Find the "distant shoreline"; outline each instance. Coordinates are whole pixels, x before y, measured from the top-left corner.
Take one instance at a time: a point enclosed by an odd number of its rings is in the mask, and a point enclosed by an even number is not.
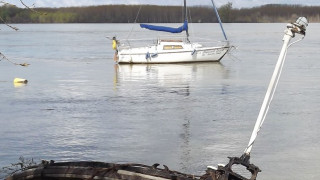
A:
[[[8,23],[90,23],[165,23],[178,23],[182,22],[182,18],[181,7],[175,6],[135,5],[107,5],[99,6],[79,7],[57,8],[37,8],[34,10],[45,13],[47,14],[45,15],[10,5],[0,6],[1,17]],[[320,6],[285,5],[273,4],[250,8],[244,8],[238,9],[232,7],[232,3],[227,3],[219,8],[219,13],[223,22],[226,23],[279,23],[293,21],[301,16],[307,17],[311,23],[320,22]],[[189,23],[217,23],[217,19],[211,7],[203,6],[193,6],[188,8],[189,10]]]

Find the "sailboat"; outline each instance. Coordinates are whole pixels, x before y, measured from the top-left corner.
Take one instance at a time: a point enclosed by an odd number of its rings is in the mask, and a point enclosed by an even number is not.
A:
[[[98,162],[89,161],[71,162],[56,162],[43,160],[40,164],[27,167],[25,167],[23,163],[12,164],[17,166],[21,166],[21,169],[16,170],[5,180],[68,180],[95,179],[120,180],[124,179],[129,180],[201,180],[256,180],[259,172],[261,172],[258,166],[250,163],[250,156],[253,145],[261,128],[267,114],[276,89],[279,81],[289,47],[294,44],[304,39],[306,33],[306,29],[308,25],[308,20],[304,17],[299,17],[295,23],[288,24],[283,39],[283,45],[263,102],[248,145],[241,157],[229,157],[229,163],[226,165],[220,164],[216,167],[212,166],[207,166],[206,173],[200,176],[182,173],[177,171],[170,170],[166,165],[163,165],[164,168],[159,168],[158,162],[152,165],[134,164],[136,163],[121,164]],[[245,178],[242,174],[243,172],[237,173],[233,167],[240,166],[245,167],[249,174]],[[290,43],[290,41],[297,35],[301,35],[301,38],[294,42]]]
[[[178,34],[185,32],[185,37],[178,37],[178,36],[167,38],[158,38],[154,44],[149,45],[141,47],[134,47],[130,44],[126,44],[127,41],[117,40],[115,36],[113,39],[113,48],[115,51],[114,59],[118,64],[125,63],[147,63],[145,64],[154,63],[179,63],[202,62],[218,62],[226,55],[230,48],[230,46],[226,36],[217,10],[213,0],[211,0],[222,30],[226,41],[221,44],[214,46],[206,46],[199,43],[194,43],[190,42],[189,38],[189,34],[187,8],[186,0],[184,0],[184,20],[183,25],[177,28],[144,24],[140,24],[140,27],[143,28],[154,31],[159,31],[171,33]]]

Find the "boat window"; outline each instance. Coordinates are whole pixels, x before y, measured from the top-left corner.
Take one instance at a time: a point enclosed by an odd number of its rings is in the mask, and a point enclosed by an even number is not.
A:
[[[160,42],[184,42],[181,40],[167,39],[166,39],[161,39]]]
[[[164,45],[163,48],[163,50],[172,50],[179,49],[183,49],[182,45]]]

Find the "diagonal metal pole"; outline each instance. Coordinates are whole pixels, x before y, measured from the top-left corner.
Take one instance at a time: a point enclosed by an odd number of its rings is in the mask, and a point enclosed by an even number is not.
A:
[[[279,81],[285,60],[288,47],[294,43],[289,44],[292,38],[294,38],[296,33],[301,34],[305,36],[305,29],[308,24],[307,18],[301,17],[296,21],[298,22],[291,24],[287,24],[287,29],[285,30],[285,34],[283,38],[283,45],[274,71],[271,79],[262,105],[253,131],[248,145],[244,152],[245,157],[250,157],[250,153],[253,145],[258,134],[265,119],[267,114],[272,100]],[[297,41],[295,42],[297,42],[303,39],[303,38]]]
[[[222,31],[225,39],[227,41],[228,40],[225,32],[220,18],[218,11],[213,0],[211,0],[212,4],[213,4],[214,10],[216,14],[218,20]]]

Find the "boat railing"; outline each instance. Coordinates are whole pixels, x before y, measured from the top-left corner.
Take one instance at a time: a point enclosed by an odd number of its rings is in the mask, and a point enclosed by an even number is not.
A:
[[[210,39],[204,38],[188,38],[184,36],[159,36],[158,38],[154,39],[147,38],[139,39],[131,39],[119,40],[118,49],[128,49],[133,48],[150,47],[150,46],[159,44],[162,42],[173,42],[196,43],[200,44],[204,47],[213,47],[226,46],[230,45],[228,41],[218,41]]]
[[[190,38],[190,41],[196,43],[200,44],[204,47],[216,47],[225,46],[229,46],[229,41],[218,41],[213,39],[201,38]]]
[[[161,42],[188,42],[188,39],[184,36],[158,36],[157,38],[149,39],[151,38],[133,39],[129,39],[119,40],[118,48],[121,49],[126,49],[144,47],[148,47],[152,45],[156,45],[160,43]]]
[[[121,49],[128,49],[133,48],[146,47],[150,46],[156,43],[157,43],[157,39],[149,39],[145,38],[143,39],[131,39],[119,40],[118,43],[119,41],[118,48]]]
[[[191,37],[187,38],[186,36],[162,36],[158,37],[158,44],[161,42],[178,42],[191,43],[195,43],[200,44],[204,47],[216,47],[225,46],[229,46],[229,41],[219,41],[211,39],[205,38],[201,38]]]
[[[157,41],[158,43],[163,42],[189,42],[188,38],[185,36],[158,36]]]

